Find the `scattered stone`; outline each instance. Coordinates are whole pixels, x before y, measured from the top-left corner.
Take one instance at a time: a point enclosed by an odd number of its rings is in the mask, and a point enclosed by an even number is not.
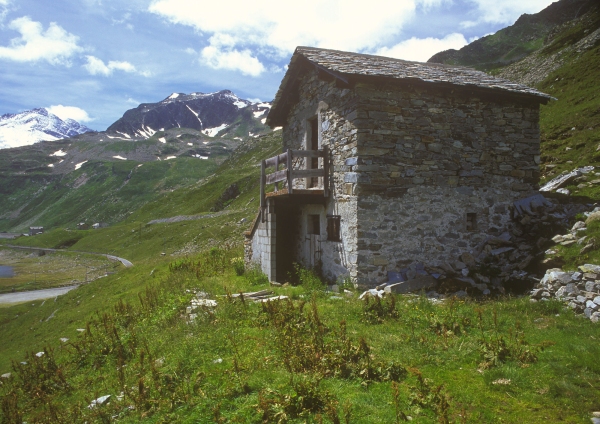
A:
[[[384,290],[371,289],[362,293],[359,297],[360,301],[361,300],[366,297],[370,296],[377,297],[383,297],[384,293],[385,293]]]
[[[575,313],[582,313],[593,322],[597,322],[600,318],[600,295],[599,293],[600,285],[596,283],[596,280],[586,281],[589,277],[595,277],[598,275],[594,272],[589,272],[600,268],[597,264],[586,264],[579,267],[585,273],[577,272],[566,272],[556,268],[548,269],[543,277],[530,292],[530,301],[537,301],[546,298],[554,298],[564,301],[568,307],[572,309]]]
[[[78,332],[85,332],[85,329],[79,328],[75,330]]]
[[[88,407],[90,409],[92,409],[100,405],[103,405],[109,402],[111,395],[104,395],[106,396],[102,396],[92,401]]]
[[[582,272],[586,273],[590,273],[599,274],[600,272],[600,267],[599,265],[591,264],[585,264],[578,267]]]
[[[411,280],[392,284],[385,287],[385,293],[405,293],[416,292],[436,287],[439,282],[433,277],[428,275],[426,276],[418,276]]]
[[[5,373],[1,375],[0,374],[0,378],[2,378],[6,379],[11,378],[11,375],[13,374],[9,373]]]
[[[42,351],[38,352],[34,355],[37,357],[41,357],[46,353]]]
[[[69,341],[69,339],[64,337],[59,339],[62,343],[65,343]]]

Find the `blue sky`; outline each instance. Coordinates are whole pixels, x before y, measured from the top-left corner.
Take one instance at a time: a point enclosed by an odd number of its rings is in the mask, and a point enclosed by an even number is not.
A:
[[[512,24],[523,13],[536,13],[553,2],[548,0],[306,0],[295,2],[280,0],[211,0],[39,0],[0,0],[0,115],[45,106],[62,118],[70,117],[96,130],[104,130],[127,110],[141,103],[160,101],[172,93],[212,92],[228,88],[244,99],[268,101],[273,99],[295,46],[303,45],[385,55],[410,60],[425,61],[436,52],[452,48],[459,48],[473,40]]]

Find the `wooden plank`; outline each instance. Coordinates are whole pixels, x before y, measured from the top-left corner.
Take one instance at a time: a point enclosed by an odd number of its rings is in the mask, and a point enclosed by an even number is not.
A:
[[[321,150],[292,150],[292,153],[293,157],[307,157],[311,158],[320,157],[324,157],[324,152]]]
[[[287,189],[283,189],[276,192],[272,192],[266,193],[266,198],[277,197],[283,196],[289,194]]]
[[[284,181],[287,180],[287,169],[285,169],[266,175],[266,184],[272,184],[280,181]]]
[[[279,165],[280,161],[279,160],[279,156],[276,157],[275,170],[276,172],[280,172],[279,169]],[[278,191],[279,189],[279,185],[277,181],[281,181],[280,180],[276,180],[274,186],[275,191]]]
[[[273,167],[277,165],[279,163],[286,162],[287,160],[287,152],[285,152],[279,155],[265,160],[265,162],[266,168]]]
[[[293,192],[293,180],[291,175],[291,169],[292,171],[293,166],[292,157],[292,153],[290,149],[288,147],[287,154],[287,169],[290,170],[287,175],[287,187],[290,194],[294,193]]]
[[[322,169],[308,169],[306,170],[292,170],[292,179],[298,178],[302,178],[323,177],[324,175],[324,170]]]

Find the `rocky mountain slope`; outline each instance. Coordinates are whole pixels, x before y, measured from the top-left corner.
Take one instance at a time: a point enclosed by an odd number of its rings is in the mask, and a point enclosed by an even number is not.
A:
[[[188,94],[174,93],[158,103],[144,103],[133,109],[128,110],[125,115],[107,128],[107,133],[125,136],[146,138],[152,136],[155,132],[168,130],[172,128],[191,128],[211,137],[227,135],[241,137],[251,136],[269,131],[264,124],[264,119],[270,108],[270,103],[254,103],[247,100],[241,99],[229,90],[223,90],[215,93],[194,93]]]
[[[70,119],[63,120],[51,113],[46,108],[38,108],[32,110],[26,111],[16,114],[5,114],[0,117],[0,149],[29,145],[44,140],[52,141],[70,137],[92,131],[92,130],[74,120]]]
[[[548,44],[557,33],[557,27],[586,15],[598,5],[596,0],[559,0],[536,14],[523,14],[514,24],[495,33],[481,38],[458,50],[451,49],[438,53],[430,58],[429,62],[464,65],[483,70],[491,70],[520,60],[535,51]]]

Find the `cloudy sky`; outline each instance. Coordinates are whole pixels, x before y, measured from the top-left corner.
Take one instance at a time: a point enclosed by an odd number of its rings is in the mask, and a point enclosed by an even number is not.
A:
[[[68,0],[0,0],[0,114],[18,112],[38,107],[46,107],[62,118],[71,117],[96,130],[104,130],[127,110],[143,102],[157,102],[174,92],[212,92],[228,88],[244,99],[270,101],[276,92],[295,46],[304,45],[390,56],[408,60],[425,61],[436,52],[452,48],[457,49],[473,40],[512,24],[523,13],[536,13],[550,4],[551,0],[308,0],[290,2],[285,0]]]

